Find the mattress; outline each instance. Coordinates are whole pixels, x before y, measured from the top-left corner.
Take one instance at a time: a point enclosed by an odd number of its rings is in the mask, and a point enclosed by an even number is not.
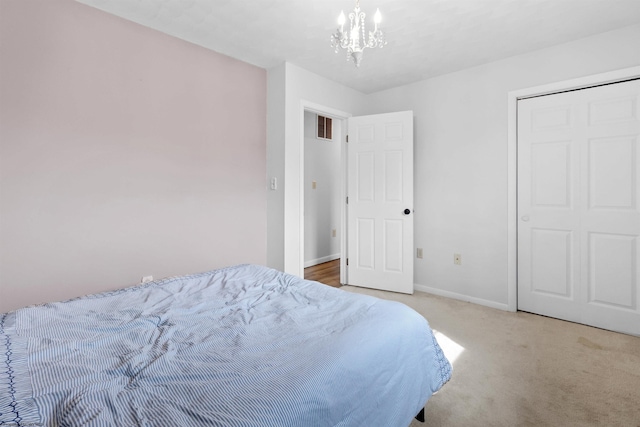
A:
[[[124,289],[81,297],[73,300],[28,307],[0,315],[0,425],[25,426],[363,426],[407,426],[428,400],[451,377],[451,368],[424,317],[400,303],[354,294],[261,266],[239,265],[209,272],[160,280]]]

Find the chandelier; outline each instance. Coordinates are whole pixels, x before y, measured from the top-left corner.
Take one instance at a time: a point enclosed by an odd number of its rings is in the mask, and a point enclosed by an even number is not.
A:
[[[331,37],[331,44],[337,54],[340,48],[347,50],[347,60],[353,59],[355,66],[359,67],[362,60],[363,49],[368,48],[382,47],[387,44],[382,31],[378,29],[378,25],[381,21],[381,13],[377,8],[374,18],[374,31],[369,31],[367,40],[365,37],[365,20],[366,14],[360,10],[359,0],[356,0],[356,5],[354,10],[349,13],[350,27],[348,31],[344,32],[344,25],[346,20],[344,12],[341,12],[338,18],[338,29]]]

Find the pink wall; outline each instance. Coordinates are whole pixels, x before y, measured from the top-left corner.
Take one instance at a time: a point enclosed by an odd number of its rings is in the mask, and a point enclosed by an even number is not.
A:
[[[1,0],[0,5],[0,313],[29,304],[61,299],[136,284],[143,275],[165,276],[191,273],[243,262],[265,264],[266,258],[266,71],[107,14],[71,0]]]

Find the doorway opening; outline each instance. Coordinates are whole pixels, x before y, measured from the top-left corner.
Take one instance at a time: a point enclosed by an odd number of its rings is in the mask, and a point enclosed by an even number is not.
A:
[[[342,178],[335,186],[340,195],[334,194],[340,217],[340,229],[325,225],[319,229],[319,233],[327,233],[340,242],[340,283],[404,293],[413,293],[413,180],[413,111],[407,111],[352,117],[348,114],[302,102],[300,113],[299,154],[300,175],[299,192],[299,237],[298,267],[303,274],[305,266],[324,260],[316,254],[309,256],[304,249],[312,246],[304,242],[310,238],[305,231],[305,225],[316,212],[305,204],[306,194],[318,190],[321,183],[311,177],[309,169],[316,166],[318,156],[304,156],[310,150],[305,147],[305,111],[318,114],[326,118],[331,118],[334,124],[340,119],[343,131],[348,126],[353,138],[347,143],[346,132],[340,132],[340,166],[331,173]],[[309,120],[307,128],[319,129],[317,118]],[[329,252],[329,260],[337,257]],[[334,139],[338,132],[332,129]],[[322,139],[327,139],[324,131]]]
[[[305,117],[309,118],[318,115],[331,119],[331,134],[332,142],[340,147],[340,153],[337,167],[336,178],[338,184],[334,185],[335,198],[339,207],[339,220],[336,227],[331,226],[327,229],[322,230],[326,236],[328,231],[331,240],[339,244],[338,258],[339,270],[339,278],[338,283],[347,283],[346,255],[347,251],[347,207],[346,202],[347,186],[347,172],[346,167],[347,150],[346,146],[347,120],[352,114],[314,103],[302,100],[300,111],[300,175],[303,181],[308,177],[307,169],[312,166],[307,164],[305,141],[306,126],[310,126],[314,130],[310,131],[316,135],[320,130],[316,118],[305,124]],[[306,243],[305,198],[306,193],[318,190],[319,183],[316,178],[316,190],[311,189],[314,179],[310,178],[310,182],[303,182],[300,186],[300,204],[299,208],[300,226],[300,271],[304,275],[304,270],[307,265]],[[324,127],[323,135],[326,142],[326,121]],[[314,255],[309,254],[308,260],[312,260]],[[336,237],[332,237],[334,228]],[[325,262],[334,260],[327,258]],[[313,163],[313,158],[308,161]]]
[[[303,123],[303,184],[303,221],[304,225],[303,242],[304,278],[314,280],[336,287],[341,286],[340,275],[341,242],[344,229],[342,221],[343,200],[342,196],[344,184],[342,169],[342,142],[347,129],[343,129],[343,120],[324,111],[317,111],[305,109]]]

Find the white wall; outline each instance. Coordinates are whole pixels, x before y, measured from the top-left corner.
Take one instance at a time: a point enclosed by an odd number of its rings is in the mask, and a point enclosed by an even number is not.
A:
[[[367,99],[368,113],[374,113],[403,110],[414,110],[415,120],[415,246],[424,248],[424,259],[415,261],[415,282],[419,288],[506,309],[508,300],[507,281],[508,260],[507,240],[508,218],[507,203],[508,196],[507,185],[508,168],[507,155],[507,95],[509,91],[640,65],[640,24],[523,55],[373,94]],[[462,266],[453,265],[453,253],[462,253]]]
[[[342,120],[332,120],[333,134],[333,140],[317,139],[317,114],[305,110],[304,119],[304,220],[304,263],[305,267],[340,258],[340,225],[342,203],[341,192],[341,162]],[[332,236],[332,230],[336,230],[336,235]],[[314,190],[313,182],[317,183]]]
[[[299,276],[303,276],[303,236],[302,205],[303,161],[302,157],[304,105],[311,103],[326,107],[333,110],[357,115],[364,110],[366,95],[288,63],[268,70],[268,108],[274,108],[275,112],[268,114],[267,127],[267,145],[269,153],[267,157],[267,170],[270,177],[275,175],[282,184],[276,191],[269,190],[268,201],[268,262],[270,267],[274,267]],[[271,232],[271,227],[284,227],[283,234]]]
[[[506,309],[508,301],[508,281],[507,142],[507,93],[511,91],[632,66],[640,64],[640,24],[515,57],[370,95],[361,94],[287,63],[268,72],[269,87],[285,88],[282,92],[269,90],[268,170],[285,180],[284,193],[269,198],[269,265],[301,276],[300,181],[301,103],[306,100],[336,108],[354,115],[413,110],[415,115],[415,246],[424,248],[424,259],[415,261],[415,281],[417,288]],[[462,253],[462,266],[453,265],[453,253]],[[283,233],[271,233],[272,228],[282,227]],[[276,105],[275,112],[271,113],[271,105]]]

